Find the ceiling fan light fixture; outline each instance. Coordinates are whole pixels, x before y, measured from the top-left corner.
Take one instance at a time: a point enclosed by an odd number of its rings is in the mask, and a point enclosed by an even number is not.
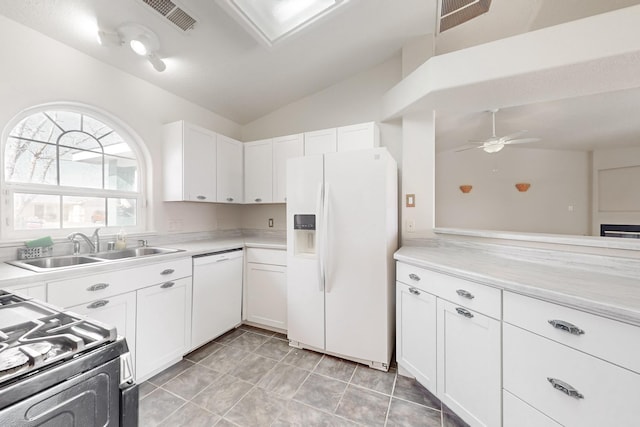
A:
[[[98,29],[96,36],[97,42],[102,46],[119,46],[123,44],[122,36],[116,32],[110,32]]]
[[[147,46],[143,40],[137,39],[132,39],[129,43],[130,47],[134,52],[135,53],[141,56],[146,56],[149,52],[149,50]]]
[[[152,65],[155,70],[159,72],[162,72],[166,70],[166,65],[164,61],[158,57],[155,53],[152,53],[147,56],[147,58]]]

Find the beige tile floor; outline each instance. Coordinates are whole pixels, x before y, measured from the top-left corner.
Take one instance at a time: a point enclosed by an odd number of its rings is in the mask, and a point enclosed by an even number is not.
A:
[[[466,425],[414,380],[398,375],[395,369],[385,373],[359,364],[322,354],[290,347],[284,335],[244,325],[189,354],[183,360],[140,385],[140,427],[162,426],[184,427],[227,426],[396,426],[457,427]]]

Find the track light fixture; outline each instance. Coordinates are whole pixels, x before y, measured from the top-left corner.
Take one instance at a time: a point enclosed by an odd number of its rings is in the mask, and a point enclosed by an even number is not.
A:
[[[127,43],[132,50],[136,55],[144,56],[148,60],[156,71],[161,72],[166,69],[166,65],[157,53],[160,47],[159,39],[151,30],[139,24],[133,23],[128,23],[118,27],[116,32],[110,32],[99,29],[97,33],[98,43],[103,46],[121,46]]]

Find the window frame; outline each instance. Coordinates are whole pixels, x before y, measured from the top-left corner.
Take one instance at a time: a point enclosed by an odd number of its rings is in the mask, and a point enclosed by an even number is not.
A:
[[[134,233],[146,232],[147,220],[147,186],[146,149],[140,137],[126,124],[115,116],[90,105],[70,102],[57,102],[38,105],[25,109],[14,116],[5,126],[2,133],[0,143],[0,162],[2,166],[2,172],[0,176],[0,202],[3,208],[0,224],[0,241],[26,239],[50,235],[55,238],[63,238],[71,232],[91,232],[99,226],[104,234],[115,234],[121,229]],[[7,182],[5,175],[5,150],[11,132],[20,121],[27,117],[47,111],[63,111],[83,114],[101,122],[117,133],[129,146],[134,154],[137,165],[137,191],[128,191],[99,188],[92,188],[46,184],[36,184],[17,182]],[[61,216],[61,228],[18,230],[14,229],[14,193],[42,194],[44,195],[113,198],[136,199],[136,226],[117,226],[97,225],[93,227],[63,228]],[[101,168],[103,180],[104,178],[104,168]],[[62,214],[63,205],[59,207]],[[106,155],[102,149],[102,156]]]

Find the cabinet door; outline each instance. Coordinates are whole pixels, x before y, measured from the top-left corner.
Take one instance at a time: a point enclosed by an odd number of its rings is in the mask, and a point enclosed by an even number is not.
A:
[[[10,288],[11,291],[14,291],[26,296],[37,299],[43,302],[47,302],[46,295],[46,285],[43,283],[39,283],[37,284],[32,284],[23,286],[19,286],[14,288]]]
[[[396,288],[397,344],[396,348],[398,365],[414,376],[418,382],[435,394],[436,390],[436,372],[437,365],[436,360],[436,321],[437,317],[435,296],[415,288],[398,282]]]
[[[243,183],[243,144],[237,141],[223,135],[217,135],[217,201],[223,203],[242,203]]]
[[[339,127],[337,130],[337,152],[363,149],[374,148],[379,146],[379,130],[375,122],[368,122],[368,123]]]
[[[216,134],[209,130],[186,123],[184,125],[183,156],[184,194],[185,200],[191,201],[210,202],[216,202]],[[164,173],[177,173],[174,171],[164,171]]]
[[[191,337],[190,324],[191,324],[192,278],[188,277],[145,288],[137,291],[137,321],[136,364],[137,380],[142,381],[181,359],[182,355],[188,351]]]
[[[332,128],[328,129],[310,132],[306,132],[304,135],[304,156],[322,154],[329,152],[337,152],[337,128]]]
[[[438,322],[437,346],[438,362],[437,395],[443,402],[465,421],[472,426],[501,426],[501,322],[438,298],[437,302]]]
[[[272,203],[272,183],[273,175],[272,152],[272,140],[269,139],[245,143],[244,147],[245,181],[245,203]]]
[[[287,329],[287,299],[286,276],[286,267],[264,264],[247,263],[247,320],[257,323],[281,329]]]
[[[104,323],[111,326],[116,326],[118,335],[125,336],[133,360],[135,360],[136,334],[136,291],[120,295],[96,300],[86,304],[82,304],[68,308],[68,310],[88,317]]]
[[[194,259],[193,282],[193,302],[191,347],[196,348],[239,325],[242,321],[241,317],[242,301],[242,257],[228,258],[223,254]],[[198,260],[207,260],[199,264]]]
[[[285,137],[273,138],[273,203],[286,202],[286,176],[287,160],[291,158],[302,157],[304,153],[303,138],[303,134],[298,134]]]

